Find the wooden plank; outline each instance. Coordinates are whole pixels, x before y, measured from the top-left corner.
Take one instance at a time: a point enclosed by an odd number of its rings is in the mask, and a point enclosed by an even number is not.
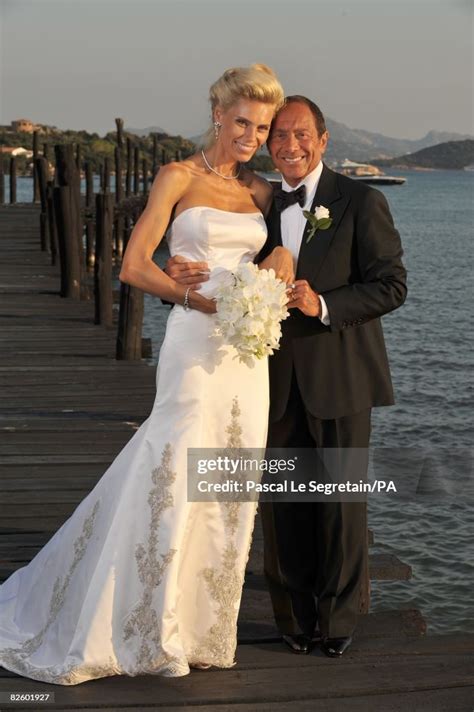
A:
[[[193,704],[197,705],[234,704],[251,705],[274,702],[279,704],[313,700],[342,699],[386,694],[422,692],[430,694],[439,689],[472,688],[472,655],[452,654],[448,657],[426,655],[372,658],[369,662],[352,660],[347,658],[337,661],[324,657],[321,653],[314,653],[305,659],[305,664],[288,667],[286,663],[288,656],[284,653],[277,654],[281,664],[277,667],[261,667],[259,663],[259,651],[256,647],[254,659],[247,664],[239,663],[237,668],[224,671],[196,671],[185,677],[175,679],[149,676],[141,676],[131,679],[123,676],[101,679],[74,687],[63,687],[41,684],[41,690],[55,692],[57,703],[78,708],[103,707],[105,701],[108,708],[120,709],[126,699],[126,704],[160,707],[166,705]],[[39,683],[29,680],[9,677],[0,679],[0,689],[11,689],[12,683],[18,691],[38,691]],[[239,661],[240,648],[236,654]]]
[[[162,712],[175,712],[180,709],[189,712],[246,712],[289,712],[289,710],[299,712],[346,712],[399,712],[404,709],[410,712],[465,712],[471,709],[474,696],[474,686],[472,687],[452,688],[445,690],[437,690],[418,692],[401,692],[344,698],[330,699],[294,700],[282,702],[268,702],[245,704],[214,704],[205,707],[198,705],[188,705],[185,701],[176,703],[171,706],[159,704],[159,696],[153,707],[129,703],[125,698],[118,709],[133,712],[147,712],[151,709],[158,709]],[[61,708],[61,712],[68,712],[87,708],[69,705]],[[109,707],[88,707],[86,712],[102,712]]]

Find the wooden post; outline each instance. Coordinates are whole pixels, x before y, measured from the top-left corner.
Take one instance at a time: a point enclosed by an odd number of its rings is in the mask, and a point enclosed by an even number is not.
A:
[[[122,154],[120,148],[116,146],[115,151],[115,173],[116,177],[115,182],[115,201],[117,205],[122,201],[123,197],[122,174]],[[123,232],[124,228],[123,217],[117,214],[114,224],[114,237],[115,255],[116,259],[121,260],[123,253]]]
[[[43,146],[43,157],[49,160],[49,145],[48,143],[44,143]]]
[[[178,150],[176,150],[175,156],[175,160],[176,162],[180,162],[181,160],[181,152]]]
[[[80,264],[77,237],[75,233],[77,229],[74,212],[72,192],[69,186],[56,186],[53,193],[55,216],[58,232],[58,242],[61,270],[61,287],[60,292],[62,297],[69,297],[75,299],[80,299]]]
[[[76,147],[76,165],[77,169],[79,172],[79,178],[80,176],[82,165],[82,153],[81,144],[78,143]]]
[[[112,236],[113,214],[113,200],[111,195],[107,193],[99,193],[96,197],[96,243],[94,273],[95,323],[110,327],[113,321],[113,313],[112,306],[113,302],[112,285]]]
[[[144,195],[147,195],[148,191],[148,170],[147,161],[145,157],[142,160],[142,170],[143,182],[142,191]]]
[[[102,188],[104,192],[110,192],[110,165],[109,158],[105,157],[104,161],[103,184],[103,188]]]
[[[11,156],[10,163],[9,186],[10,184],[10,204],[16,203],[17,195],[17,180],[16,173],[17,165],[15,156]]]
[[[138,196],[139,190],[140,172],[139,165],[140,155],[139,148],[135,146],[134,151],[134,194]]]
[[[144,304],[143,291],[122,282],[120,290],[120,300],[119,323],[116,347],[116,360],[140,360],[142,352],[142,328],[144,308]]]
[[[120,300],[119,319],[116,346],[116,360],[140,360],[142,356],[142,331],[144,308],[144,294],[142,290],[127,284],[121,282],[120,291]],[[127,216],[125,220],[127,233],[125,239],[125,247],[127,245],[130,233],[130,218]]]
[[[132,169],[133,161],[133,146],[130,137],[127,137],[127,163],[126,178],[125,193],[126,197],[129,197],[131,193],[131,187],[132,175],[133,167]]]
[[[92,268],[95,260],[94,245],[94,220],[91,218],[86,218],[86,266],[88,270]],[[86,192],[85,201],[86,209],[91,210],[94,206],[94,198],[93,175],[92,166],[90,162],[86,162],[85,167]]]
[[[38,190],[41,202],[40,225],[40,242],[42,251],[47,251],[48,247],[47,237],[48,231],[47,195],[46,194],[48,178],[48,162],[44,157],[40,156],[34,160],[34,170],[37,177],[37,182]]]
[[[64,267],[64,279],[62,274],[61,289],[61,295],[77,299],[82,298],[81,287],[83,274],[82,253],[82,227],[80,187],[78,173],[74,158],[72,145],[55,145],[56,161],[56,174],[58,186],[54,190],[54,198],[55,214],[58,231],[58,242],[61,261],[62,272]]]
[[[123,148],[123,127],[124,123],[123,119],[119,118],[116,118],[115,121],[117,129],[117,145],[120,150],[120,152]]]
[[[153,141],[152,164],[152,180],[154,180],[158,170],[158,143],[156,134],[154,134],[153,137]]]
[[[116,203],[122,202],[123,197],[122,174],[122,156],[121,151],[117,146],[114,151],[115,165],[115,199]]]
[[[46,192],[47,206],[49,237],[49,248],[51,255],[51,264],[54,265],[57,263],[58,246],[58,239],[54,206],[54,189],[52,180],[48,180]]]
[[[86,186],[85,201],[87,206],[90,207],[92,206],[94,193],[93,177],[93,173],[92,164],[88,161],[85,165],[85,174]]]
[[[167,163],[166,156],[166,152],[164,148],[162,150],[162,157],[161,161],[162,165],[165,165]]]
[[[39,192],[38,177],[36,171],[36,160],[39,155],[39,134],[37,130],[33,132],[33,202],[38,202],[40,198]]]
[[[103,191],[104,189],[104,172],[103,165],[101,164],[99,164],[98,170],[99,178],[99,182],[100,190]]]
[[[4,159],[0,158],[0,204],[4,204],[5,200],[5,182],[4,169],[3,160]]]

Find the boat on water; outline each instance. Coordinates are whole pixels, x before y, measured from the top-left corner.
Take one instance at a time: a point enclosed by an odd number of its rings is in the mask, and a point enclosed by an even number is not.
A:
[[[401,176],[390,176],[386,175],[376,166],[354,162],[346,158],[341,164],[335,166],[335,170],[354,179],[368,184],[379,185],[401,185],[406,182],[406,178]]]

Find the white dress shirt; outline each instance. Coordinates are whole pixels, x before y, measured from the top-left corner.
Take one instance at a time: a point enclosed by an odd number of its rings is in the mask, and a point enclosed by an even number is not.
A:
[[[290,186],[282,175],[282,190],[289,192],[298,189],[303,183],[306,187],[306,201],[303,208],[297,203],[285,209],[281,214],[281,231],[282,243],[285,248],[289,249],[293,256],[295,273],[304,230],[306,223],[306,219],[303,214],[303,210],[310,210],[317,188],[323,167],[323,163],[321,160],[314,170],[307,175],[296,187]],[[320,319],[324,325],[328,326],[330,322],[327,306],[323,297],[319,294],[319,298],[321,305],[321,312]]]

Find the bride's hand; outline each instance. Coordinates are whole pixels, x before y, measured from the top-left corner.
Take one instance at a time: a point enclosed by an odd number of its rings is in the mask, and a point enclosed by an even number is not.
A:
[[[260,269],[273,269],[277,278],[281,279],[283,281],[288,285],[294,283],[295,279],[294,266],[292,253],[286,248],[282,246],[278,246],[273,249],[273,251],[258,265]]]

